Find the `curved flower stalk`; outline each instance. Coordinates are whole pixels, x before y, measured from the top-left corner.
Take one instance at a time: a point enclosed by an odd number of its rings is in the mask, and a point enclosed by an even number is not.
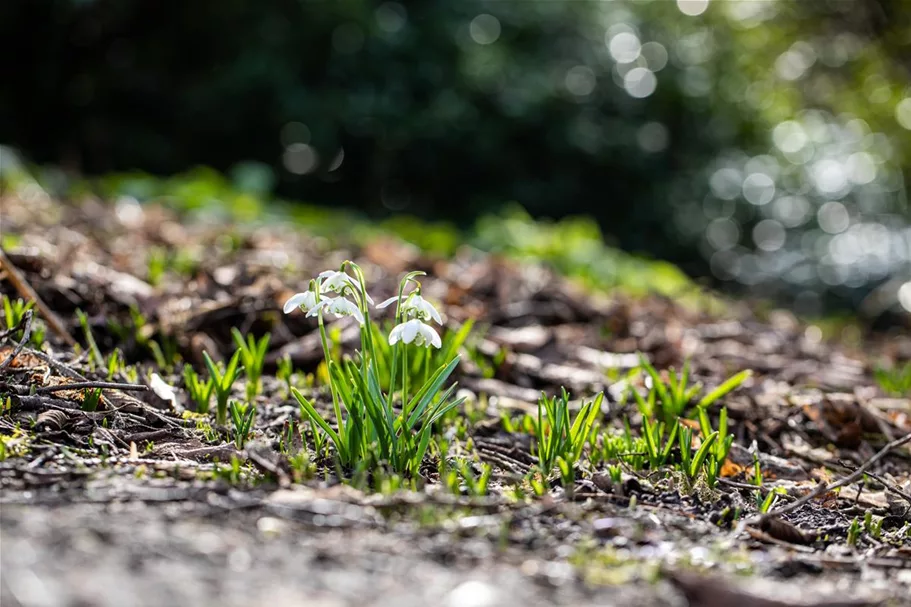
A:
[[[414,279],[423,272],[411,272],[401,280],[398,296],[378,306],[384,308],[396,301],[396,326],[386,339],[371,322],[369,306],[374,302],[367,292],[363,271],[355,262],[345,261],[338,271],[326,271],[311,281],[307,291],[293,295],[282,308],[288,314],[298,307],[318,320],[335,416],[334,428],[297,389],[292,386],[291,391],[300,404],[302,418],[309,419],[314,430],[329,437],[342,465],[349,468],[366,461],[375,465],[388,465],[396,472],[409,475],[417,474],[430,442],[435,422],[463,400],[453,398],[455,386],[441,389],[459,362],[457,355],[434,370],[429,368],[429,356],[424,357],[424,380],[414,394],[409,394],[408,373],[403,373],[400,410],[393,407],[393,394],[396,383],[396,361],[400,355],[406,369],[409,347],[442,348],[440,334],[425,321],[443,322],[439,312],[420,295],[420,284]],[[324,319],[325,314],[354,317],[361,329],[361,347],[354,357],[335,361],[329,348]],[[376,340],[388,341],[393,349],[389,381],[381,381],[375,346]],[[403,292],[410,281],[416,284],[414,291],[406,296]]]

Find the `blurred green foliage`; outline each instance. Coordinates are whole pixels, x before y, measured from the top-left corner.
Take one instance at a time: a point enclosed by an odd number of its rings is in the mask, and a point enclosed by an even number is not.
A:
[[[0,35],[25,58],[7,63],[0,92],[0,141],[21,148],[32,161],[95,174],[139,169],[171,175],[203,163],[231,176],[237,188],[213,194],[211,176],[167,183],[166,194],[190,206],[217,198],[252,220],[264,211],[255,201],[271,191],[285,198],[358,208],[375,218],[404,212],[423,221],[441,219],[467,226],[486,213],[502,217],[504,231],[524,230],[520,245],[508,234],[487,244],[534,255],[552,254],[557,263],[599,283],[625,271],[594,239],[675,262],[691,275],[709,275],[738,289],[791,300],[808,313],[835,303],[861,307],[873,287],[890,284],[883,308],[895,307],[899,285],[911,283],[905,186],[911,164],[910,8],[906,0],[799,1],[616,0],[612,2],[539,2],[467,0],[426,3],[294,0],[200,0],[166,5],[140,0],[31,0],[0,3]],[[455,247],[454,233],[439,226],[430,240],[421,223],[396,218],[395,227],[423,246]],[[495,212],[515,200],[534,217],[593,216],[600,227],[575,221],[530,227],[519,214]],[[302,223],[348,225],[342,216],[307,207],[294,212]],[[572,253],[546,250],[548,237],[592,243]],[[133,174],[128,183],[140,199],[149,182]],[[477,237],[496,232],[480,222]]]
[[[536,220],[516,204],[482,216],[471,226],[460,228],[448,222],[430,222],[413,216],[397,215],[377,223],[359,212],[280,200],[240,190],[235,182],[209,169],[201,168],[168,178],[159,178],[142,173],[114,174],[99,178],[60,181],[38,174],[38,182],[45,188],[66,185],[55,194],[75,199],[96,195],[110,201],[126,197],[144,202],[157,202],[179,213],[189,220],[211,221],[216,217],[230,222],[291,225],[323,238],[335,246],[366,245],[378,238],[395,238],[413,245],[425,253],[449,259],[462,245],[524,261],[543,264],[591,289],[604,290],[617,288],[633,296],[656,293],[701,305],[713,305],[717,303],[707,296],[678,268],[672,264],[627,253],[607,245],[596,221],[589,217],[570,216],[558,221]],[[22,173],[14,178],[8,174],[0,183],[8,188],[23,188],[34,182],[32,177]]]

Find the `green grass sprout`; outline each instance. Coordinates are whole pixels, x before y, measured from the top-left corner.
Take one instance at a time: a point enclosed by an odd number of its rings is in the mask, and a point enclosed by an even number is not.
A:
[[[583,403],[573,420],[570,415],[569,396],[565,389],[561,389],[561,393],[552,397],[543,394],[538,402],[538,412],[534,427],[537,448],[538,466],[540,471],[546,479],[557,464],[558,458],[562,458],[566,464],[572,466],[579,460],[583,449],[588,440],[592,427],[599,412],[604,393],[599,393],[594,400]]]
[[[247,379],[246,394],[248,400],[252,400],[261,390],[261,378],[264,362],[270,339],[270,334],[266,333],[258,342],[253,335],[249,335],[245,338],[237,328],[232,328],[231,333],[240,354],[243,369]]]
[[[104,368],[106,365],[105,360],[96,342],[90,326],[87,315],[81,310],[77,308],[76,314],[89,350],[90,355],[90,359],[93,363],[93,367]]]
[[[222,427],[227,423],[228,403],[233,384],[243,371],[239,366],[240,351],[235,352],[224,370],[214,363],[208,353],[204,351],[203,356],[210,375],[216,397],[216,423]]]
[[[251,431],[257,410],[254,404],[243,404],[236,401],[232,400],[229,405],[230,414],[233,430],[235,446],[239,449],[243,449],[247,441],[251,435]]]
[[[185,388],[189,394],[191,400],[195,405],[195,409],[197,413],[207,414],[209,411],[212,394],[214,390],[215,382],[211,375],[204,383],[191,365],[185,364],[183,369],[184,383]]]

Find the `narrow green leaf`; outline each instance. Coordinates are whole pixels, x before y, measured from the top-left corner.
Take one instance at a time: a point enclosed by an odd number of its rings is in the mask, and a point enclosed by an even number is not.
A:
[[[712,445],[717,438],[718,433],[713,431],[703,442],[693,457],[689,467],[689,474],[691,478],[695,478],[710,452]]]
[[[748,369],[738,373],[731,377],[706,395],[700,400],[697,406],[701,408],[707,407],[734,390],[738,387],[748,378],[752,375],[752,371]]]

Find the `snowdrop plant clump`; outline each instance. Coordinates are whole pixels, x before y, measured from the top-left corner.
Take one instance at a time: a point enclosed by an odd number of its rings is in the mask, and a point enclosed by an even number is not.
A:
[[[463,401],[453,398],[455,384],[443,389],[444,384],[459,362],[458,356],[434,369],[428,369],[421,386],[409,386],[409,351],[421,348],[441,348],[442,342],[437,330],[429,323],[443,324],[439,312],[421,296],[421,286],[417,278],[424,272],[411,272],[401,280],[397,295],[376,306],[368,293],[363,272],[357,264],[346,260],[338,271],[327,271],[310,281],[308,290],[294,295],[284,305],[285,314],[300,308],[309,317],[317,318],[328,375],[334,420],[325,418],[298,389],[292,387],[291,392],[300,404],[302,419],[309,419],[314,432],[328,436],[341,465],[350,469],[365,462],[386,467],[397,473],[413,476],[417,474],[431,440],[434,422]],[[351,356],[336,360],[330,349],[325,324],[326,314],[336,317],[352,317],[360,328],[360,349]],[[390,364],[382,366],[386,377],[380,377],[376,339],[384,337],[371,319],[370,308],[385,309],[395,304],[395,325],[386,338],[392,352]]]

